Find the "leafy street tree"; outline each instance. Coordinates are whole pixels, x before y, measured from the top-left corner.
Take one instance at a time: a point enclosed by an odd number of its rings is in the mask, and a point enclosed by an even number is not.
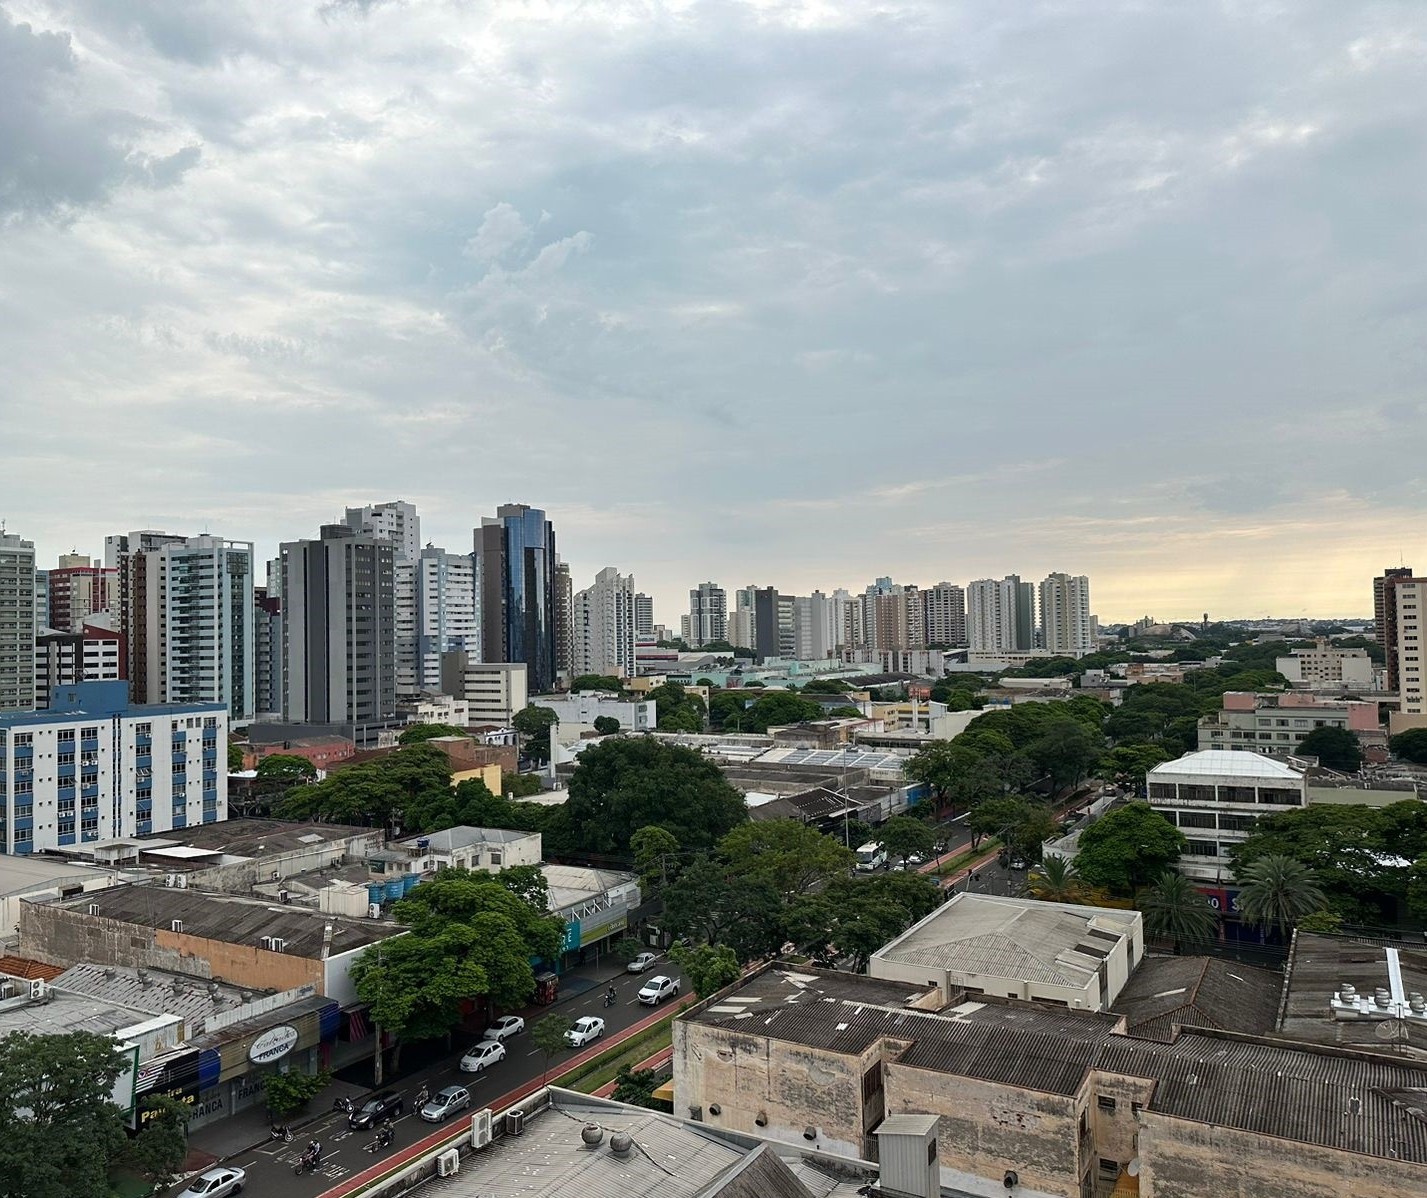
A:
[[[1157,765],[1172,758],[1170,751],[1160,743],[1137,743],[1118,746],[1110,751],[1102,758],[1099,768],[1101,776],[1138,793],[1142,793],[1147,773]]]
[[[567,1049],[566,1035],[573,1027],[572,1021],[559,1013],[551,1013],[534,1022],[531,1028],[531,1038],[534,1045],[543,1055],[542,1082],[547,1078],[550,1060],[554,1055]]]
[[[832,965],[848,957],[853,970],[861,973],[872,953],[936,907],[942,896],[936,884],[921,874],[893,873],[870,878],[842,878],[819,893],[807,895],[790,906],[787,913],[789,937],[821,964]]]
[[[580,755],[570,780],[566,809],[575,845],[584,852],[627,853],[635,830],[654,824],[672,833],[686,850],[711,849],[718,839],[749,817],[742,796],[726,780],[717,766],[698,751],[648,738],[612,738],[589,747]]]
[[[767,881],[786,903],[852,870],[856,855],[832,838],[791,818],[743,823],[719,840],[718,851],[734,874],[746,879]],[[925,826],[917,823],[918,830],[925,832]]]
[[[748,692],[762,689],[751,686],[739,690],[721,691],[713,697],[709,716],[722,730],[746,733],[766,733],[769,727],[795,724],[823,718],[823,709],[820,704],[789,691],[770,691],[752,699],[751,705],[745,706],[753,696]]]
[[[634,859],[635,870],[640,876],[642,886],[649,894],[658,893],[677,877],[680,867],[681,846],[676,837],[664,828],[656,825],[647,825],[636,830],[630,838],[630,849]]]
[[[509,798],[519,798],[532,797],[541,794],[544,788],[539,776],[535,774],[505,773],[502,777],[501,783],[505,796]]]
[[[1302,918],[1298,923],[1297,927],[1300,932],[1307,932],[1333,934],[1341,934],[1344,924],[1342,917],[1334,912],[1325,908],[1314,912]]]
[[[563,942],[563,922],[538,910],[492,876],[447,868],[394,905],[392,915],[412,929],[409,933],[367,950],[351,969],[358,996],[371,1006],[375,1021],[405,1042],[448,1035],[459,1022],[461,1001],[486,996],[493,1006],[507,1010],[527,1003],[535,987],[531,958],[555,959]]]
[[[583,674],[574,678],[570,685],[570,693],[578,693],[582,691],[602,691],[618,694],[622,693],[624,688],[621,680],[617,677],[592,674]]]
[[[1035,763],[1050,777],[1053,790],[1058,791],[1079,784],[1099,761],[1103,751],[1104,741],[1097,722],[1093,728],[1078,720],[1064,719],[1049,724],[1043,733],[1026,747],[1027,752]]]
[[[1404,760],[1419,764],[1427,764],[1427,728],[1415,728],[1396,734],[1389,739],[1389,748],[1394,755]]]
[[[659,731],[697,733],[703,731],[706,713],[704,702],[698,695],[689,692],[679,683],[666,683],[651,690],[648,697],[656,703],[657,726]]]
[[[926,860],[933,855],[935,847],[935,837],[930,827],[922,820],[912,816],[903,815],[890,818],[879,830],[878,837],[890,855],[904,864],[911,855],[917,855]]]
[[[684,971],[695,993],[700,997],[706,997],[737,981],[742,971],[736,954],[730,946],[719,944],[704,944],[690,948],[676,944],[670,951],[670,959]]]
[[[305,758],[295,755],[277,753],[263,758],[256,767],[257,777],[261,779],[277,778],[298,779],[315,779],[317,772],[316,766]]]
[[[398,737],[398,744],[405,745],[419,743],[439,737],[468,737],[466,730],[452,725],[439,723],[420,723],[407,726]]]
[[[284,1073],[275,1073],[269,1076],[265,1088],[265,1098],[268,1109],[278,1118],[285,1118],[300,1111],[330,1083],[330,1075],[326,1073],[311,1075],[295,1069]]]
[[[732,948],[741,962],[772,954],[787,938],[784,929],[785,905],[772,883],[765,878],[743,878],[733,874],[723,862],[703,858],[687,867],[677,885],[666,890],[664,926],[673,936],[687,936],[696,942],[723,943]]]
[[[227,767],[230,773],[241,771],[243,767],[244,754],[242,745],[230,739],[227,746]]]
[[[1299,743],[1296,750],[1299,754],[1315,756],[1324,767],[1346,773],[1356,773],[1361,769],[1364,757],[1358,738],[1349,729],[1324,726],[1312,730]]]
[[[654,1090],[658,1089],[663,1079],[658,1069],[636,1070],[628,1065],[621,1067],[616,1077],[615,1088],[611,1097],[617,1102],[659,1110],[667,1111],[671,1108],[668,1103],[652,1097]]]
[[[1197,891],[1185,876],[1173,871],[1168,871],[1139,895],[1137,906],[1143,915],[1146,933],[1153,937],[1171,942],[1175,952],[1179,952],[1182,943],[1201,944],[1212,939],[1217,929],[1219,915],[1205,897]]]
[[[276,814],[286,819],[314,819],[330,822],[393,828],[400,823],[405,807],[450,798],[451,763],[445,754],[430,745],[416,744],[367,762],[332,771],[324,781],[290,791],[279,805]],[[408,831],[426,830],[418,826],[402,825]]]
[[[1081,832],[1076,867],[1082,879],[1090,885],[1127,895],[1156,879],[1178,860],[1188,842],[1182,832],[1143,802],[1133,802],[1125,806],[1113,809]]]
[[[1418,920],[1427,920],[1427,854],[1417,859],[1409,869],[1405,895],[1409,913]],[[1300,927],[1305,926],[1301,922]]]
[[[126,1140],[121,1113],[109,1096],[124,1064],[110,1037],[84,1032],[45,1036],[16,1031],[0,1040],[0,1085],[9,1113],[4,1137],[0,1137],[0,1198],[109,1198],[108,1167],[124,1150]]]
[[[187,1127],[191,1109],[188,1104],[170,1096],[161,1094],[147,1096],[141,1104],[139,1114],[140,1124],[139,1131],[129,1142],[124,1153],[124,1160],[149,1178],[166,1181],[182,1167],[188,1152]]]
[[[905,771],[908,778],[929,785],[938,796],[948,796],[958,780],[981,762],[981,755],[969,746],[957,744],[949,740],[935,740],[928,743],[906,762]],[[996,793],[1001,791],[997,780]]]
[[[595,732],[601,735],[614,735],[620,733],[621,725],[618,719],[612,716],[596,716],[593,725]]]
[[[1089,901],[1088,891],[1072,863],[1061,857],[1051,856],[1046,858],[1029,873],[1027,881],[1028,889],[1032,897],[1042,901],[1072,904],[1083,904]]]
[[[548,762],[550,755],[550,740],[552,729],[559,722],[558,717],[552,709],[529,705],[512,716],[512,727],[520,735],[524,749],[529,757],[538,762]]]
[[[1008,841],[1014,838],[1015,830],[1022,826],[1029,818],[1032,806],[1029,800],[1019,796],[1006,796],[985,801],[973,808],[966,822],[973,838],[973,848],[978,846],[982,836],[1004,836]]]
[[[1239,913],[1245,922],[1258,926],[1267,932],[1278,931],[1286,938],[1300,919],[1322,909],[1326,903],[1326,897],[1310,870],[1301,862],[1291,857],[1273,855],[1259,858],[1236,874],[1241,886],[1238,902]]]

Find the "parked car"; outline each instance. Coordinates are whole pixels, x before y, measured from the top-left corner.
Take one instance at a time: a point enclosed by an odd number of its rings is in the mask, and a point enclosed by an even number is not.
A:
[[[640,1002],[649,1005],[657,1005],[667,998],[677,996],[679,992],[679,983],[672,978],[662,975],[658,975],[648,981],[638,992],[638,998]]]
[[[639,954],[627,965],[627,973],[640,974],[653,967],[656,962],[657,957],[655,953],[646,951]]]
[[[350,1113],[348,1117],[349,1127],[360,1130],[375,1127],[387,1119],[399,1116],[404,1110],[404,1099],[395,1091],[387,1090],[373,1097]]]
[[[439,1091],[421,1108],[419,1115],[425,1121],[435,1123],[443,1122],[446,1118],[455,1113],[469,1108],[471,1101],[470,1092],[463,1086],[448,1086]]]
[[[577,1020],[572,1027],[566,1034],[566,1042],[573,1047],[580,1047],[593,1041],[603,1036],[605,1029],[605,1021],[600,1017],[586,1016]]]
[[[204,1172],[190,1182],[189,1186],[180,1193],[176,1198],[222,1198],[239,1193],[243,1188],[246,1175],[243,1169],[231,1166],[220,1166]]]
[[[461,1071],[479,1073],[488,1067],[504,1059],[506,1055],[505,1045],[496,1040],[483,1040],[467,1052],[460,1060],[459,1067]]]
[[[1009,859],[1008,868],[1014,871],[1023,871],[1029,869],[1030,863],[1028,859],[1018,854],[1012,854]]]
[[[483,1032],[483,1040],[501,1042],[522,1033],[525,1029],[525,1021],[521,1017],[509,1015],[496,1020]]]

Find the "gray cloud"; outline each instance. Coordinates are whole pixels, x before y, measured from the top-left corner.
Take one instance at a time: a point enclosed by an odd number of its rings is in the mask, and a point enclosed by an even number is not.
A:
[[[1198,558],[1205,587],[1281,587],[1299,605],[1303,578],[1213,563],[1252,533],[1255,561],[1298,553],[1302,514],[1352,510],[1363,535],[1338,539],[1344,579],[1399,543],[1423,492],[1427,179],[1427,15],[1420,5],[1051,3],[607,4],[169,4],[151,0],[26,0],[23,26],[1,6],[0,214],[84,213],[64,228],[29,220],[0,227],[0,405],[11,441],[32,452],[13,469],[9,522],[49,544],[96,543],[111,523],[183,523],[198,509],[267,544],[310,529],[346,500],[403,494],[422,502],[433,539],[464,546],[476,516],[511,497],[548,505],[578,572],[617,562],[658,593],[664,619],[695,576],[834,587],[888,572],[926,581],[1016,570],[1087,569],[1113,597],[1143,585],[1130,544],[1156,563],[1155,527]],[[173,425],[205,432],[164,468],[106,479],[101,497],[53,496],[52,477],[142,449]],[[83,416],[60,438],[46,412]]]

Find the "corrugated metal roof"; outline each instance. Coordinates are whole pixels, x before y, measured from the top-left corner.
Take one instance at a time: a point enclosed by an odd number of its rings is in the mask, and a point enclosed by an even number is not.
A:
[[[1176,775],[1250,777],[1262,779],[1300,782],[1304,776],[1302,772],[1271,758],[1246,750],[1211,749],[1189,753],[1177,759],[1157,765],[1149,771],[1150,775],[1158,779]]]
[[[1172,1041],[1175,1027],[1206,1027],[1260,1035],[1274,1029],[1283,986],[1283,976],[1267,970],[1206,957],[1146,958],[1116,999],[1111,1009],[1126,1016],[1130,1034],[1139,1038]]]

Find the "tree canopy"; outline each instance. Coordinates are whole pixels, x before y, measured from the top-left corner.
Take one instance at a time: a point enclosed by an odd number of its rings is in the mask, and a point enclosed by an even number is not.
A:
[[[1313,729],[1298,744],[1296,753],[1317,757],[1321,766],[1346,773],[1355,773],[1361,769],[1364,758],[1361,746],[1355,734],[1346,728],[1324,726]]]
[[[762,689],[751,685],[740,689],[719,691],[712,697],[709,715],[712,722],[722,730],[746,733],[765,733],[771,727],[788,725],[820,719],[824,713],[822,706],[791,691],[767,691],[752,697],[748,692]]]
[[[260,760],[256,768],[256,777],[265,779],[270,778],[310,779],[317,777],[316,765],[307,759],[296,755],[279,753],[269,755]]]
[[[747,879],[767,881],[785,903],[823,886],[833,879],[847,874],[855,865],[855,854],[833,838],[795,820],[778,819],[743,823],[719,840],[718,851],[733,872]],[[913,820],[917,827],[925,833],[925,825]]]
[[[670,950],[670,958],[685,972],[695,993],[701,997],[707,997],[737,980],[742,971],[736,954],[730,946],[719,944],[704,944],[691,947],[676,945]]]
[[[578,693],[582,691],[604,691],[619,695],[625,689],[619,677],[591,674],[582,674],[573,679],[569,688],[571,693]]]
[[[534,705],[528,705],[512,717],[512,726],[519,735],[526,754],[534,761],[545,762],[550,758],[550,740],[552,729],[559,722],[557,714],[551,709]]]
[[[1427,728],[1416,728],[1406,730],[1389,738],[1389,748],[1395,756],[1417,764],[1427,764]]]
[[[716,765],[697,751],[647,737],[610,739],[590,746],[579,756],[570,780],[566,810],[575,846],[587,852],[628,853],[633,832],[648,825],[660,826],[674,835],[685,849],[711,849],[718,839],[748,818],[743,797],[725,779]]]
[[[697,695],[689,692],[679,683],[664,683],[650,691],[649,696],[656,704],[657,727],[659,731],[697,733],[703,730],[706,711],[703,700]]]
[[[594,731],[601,735],[614,735],[619,733],[621,729],[620,721],[614,716],[601,715],[596,717],[593,723]]]
[[[466,730],[449,724],[439,723],[419,723],[410,725],[402,731],[398,738],[398,744],[405,745],[419,743],[439,737],[468,737]]]
[[[1075,861],[1077,871],[1085,882],[1127,896],[1159,877],[1178,860],[1188,842],[1182,832],[1144,802],[1133,802],[1107,812],[1080,833],[1079,848]]]
[[[919,855],[924,859],[931,858],[935,849],[935,836],[926,822],[913,816],[901,815],[887,820],[879,830],[878,837],[888,854],[904,864],[911,855]]]
[[[275,814],[287,819],[316,819],[328,822],[394,828],[415,832],[431,829],[418,813],[433,803],[449,799],[452,768],[448,756],[429,744],[419,743],[362,763],[331,771],[322,782],[292,790],[277,806]]]

